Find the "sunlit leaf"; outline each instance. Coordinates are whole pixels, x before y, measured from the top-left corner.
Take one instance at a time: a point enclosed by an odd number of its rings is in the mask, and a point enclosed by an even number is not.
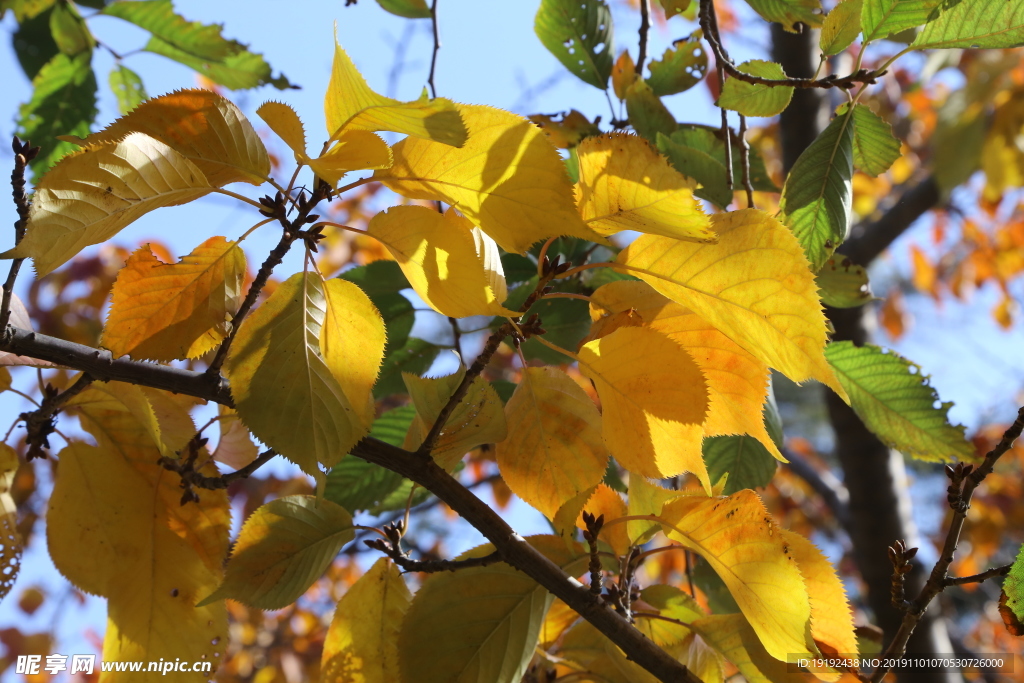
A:
[[[366,573],[347,590],[337,606],[324,642],[320,679],[326,683],[392,683],[400,680],[398,638],[403,620],[411,602],[412,597],[398,568],[386,558],[379,558]]]
[[[581,215],[590,228],[603,235],[610,235],[623,230],[630,230],[704,242],[716,240],[709,221],[692,193],[697,183],[682,176],[645,140],[636,136],[619,133],[585,139],[578,147],[579,161],[578,203]]]
[[[792,671],[785,656],[781,660],[767,652],[747,618],[742,614],[723,614],[706,616],[690,623],[691,628],[735,666],[749,683],[814,683],[817,679],[810,674],[797,671]]]
[[[165,264],[158,260],[147,246],[134,252],[119,273],[112,290],[112,304],[100,343],[116,356],[130,355],[134,358],[167,361],[200,356],[218,345],[227,335],[227,323],[239,304],[245,271],[245,256],[237,244],[215,236],[200,245],[176,264]]]
[[[17,507],[10,493],[16,471],[20,464],[16,451],[5,443],[0,443],[0,601],[8,595],[19,575],[23,548],[23,541],[17,529]]]
[[[1011,568],[1002,585],[1002,592],[999,609],[1009,630],[1012,623],[1017,631],[1024,620],[1024,545],[1022,545]],[[1010,630],[1013,635],[1019,636],[1023,633]],[[1015,618],[1013,619],[1008,618],[1007,612]]]
[[[343,508],[328,500],[306,495],[295,495],[276,499],[260,507],[246,520],[234,545],[223,581],[216,591],[202,599],[201,606],[225,599],[232,599],[260,609],[280,609],[294,602],[320,577],[344,545],[354,538],[351,515]]]
[[[860,33],[862,22],[862,0],[841,0],[828,14],[824,19],[819,37],[819,46],[822,53],[827,56],[833,56],[843,51],[853,43]]]
[[[509,436],[497,446],[497,461],[503,478],[514,493],[551,519],[568,500],[600,483],[604,477],[608,456],[601,438],[600,415],[592,401],[578,384],[562,371],[551,367],[524,369],[522,378],[505,410]]]
[[[414,199],[438,199],[452,205],[490,236],[506,251],[523,253],[534,243],[553,236],[566,235],[601,241],[600,237],[587,228],[576,211],[572,187],[560,157],[543,132],[527,120],[505,111],[482,106],[459,105],[459,110],[470,131],[470,138],[461,149],[419,138],[408,138],[393,146],[394,164],[389,169],[378,171],[373,175],[395,192]]]
[[[286,104],[269,100],[263,104],[256,110],[256,114],[270,127],[272,131],[286,143],[292,151],[296,160],[305,162],[308,158],[306,154],[306,138],[303,123],[293,108]]]
[[[952,403],[941,403],[936,392],[917,366],[895,353],[870,345],[859,347],[848,341],[830,343],[824,352],[850,397],[850,404],[872,432],[888,445],[916,458],[930,461],[969,460],[974,457],[974,449],[964,436],[964,426],[951,426],[946,415]]]
[[[772,86],[750,83],[737,78],[728,78],[725,82],[717,103],[720,107],[733,110],[747,116],[769,117],[777,115],[789,105],[794,88],[790,86]],[[751,60],[737,66],[740,71],[758,77],[778,80],[787,77],[780,64],[762,60]]]
[[[671,476],[687,471],[694,473],[708,491],[711,484],[699,450],[708,405],[707,384],[698,366],[687,352],[663,333],[648,328],[623,327],[601,339],[587,343],[579,352],[580,371],[595,383],[602,405],[602,434],[609,451],[626,469],[644,476],[659,478]]]
[[[875,298],[870,289],[866,270],[861,266],[854,264],[848,257],[839,255],[829,259],[818,272],[815,277],[822,303],[835,308],[848,308],[864,305]]]
[[[797,21],[813,28],[822,24],[821,5],[820,0],[745,0],[762,17],[767,21],[781,23],[786,30],[792,32],[799,32]]]
[[[628,512],[629,516],[659,515],[665,503],[685,493],[678,491],[666,489],[644,477],[631,475],[628,484]],[[639,544],[652,536],[654,531],[660,529],[660,524],[654,521],[646,520],[631,520],[626,523],[629,539],[634,543]]]
[[[612,68],[613,24],[611,12],[605,0],[542,0],[535,18],[534,30],[543,45],[572,73],[585,82],[602,90],[606,89]]]
[[[326,153],[315,159],[310,159],[306,162],[315,173],[335,187],[343,176],[351,170],[388,168],[392,162],[391,150],[384,140],[372,132],[361,130],[349,130],[340,134],[334,146]]]
[[[926,23],[937,7],[941,4],[941,0],[863,0],[863,7],[861,11],[861,22],[865,42],[883,39],[891,35]]]
[[[865,105],[858,104],[853,107],[853,161],[856,168],[872,176],[877,176],[885,172],[900,156],[900,143],[894,136],[890,125]]]
[[[426,0],[377,0],[377,3],[386,11],[392,14],[406,18],[416,19],[417,18],[431,18],[431,12]]]
[[[813,270],[818,270],[846,238],[849,233],[852,193],[854,121],[852,113],[848,111],[836,116],[825,129],[798,158],[788,176],[782,194],[780,206],[786,217],[786,222],[801,243]]]
[[[141,216],[155,209],[189,202],[210,192],[212,188],[200,170],[172,148],[142,133],[132,133],[119,142],[88,148],[67,157],[45,175],[36,187],[25,237],[17,247],[0,254],[0,258],[33,257],[38,276],[47,274],[67,261],[87,246],[104,242]]]
[[[688,308],[756,357],[798,382],[814,378],[846,396],[822,353],[826,339],[826,325],[817,295],[817,289],[801,248],[791,232],[775,219],[760,211],[748,209],[712,216],[712,226],[719,236],[718,244],[701,244],[648,235],[642,236],[620,253],[617,261],[631,267],[629,272],[641,278],[664,295]]]
[[[127,114],[134,109],[148,97],[141,78],[138,74],[117,62],[111,71],[109,77],[109,85],[118,102],[118,109],[121,114]]]
[[[646,79],[655,96],[661,97],[678,93],[688,90],[701,80],[707,71],[708,65],[707,53],[700,40],[702,34],[698,32],[687,39],[675,41],[672,47],[667,49],[660,60],[654,60],[649,63],[650,76]]]
[[[444,315],[458,318],[476,315],[516,315],[515,311],[505,310],[496,294],[505,294],[504,277],[492,281],[482,258],[478,253],[471,224],[450,210],[443,215],[424,206],[398,206],[375,215],[368,226],[368,234],[383,243],[395,258],[415,291],[428,305]]]
[[[74,5],[70,3],[56,3],[50,15],[50,27],[53,38],[61,52],[71,56],[84,52],[90,52],[94,47],[96,42],[83,18]]]
[[[643,619],[640,626],[648,637],[671,654],[705,683],[723,683],[723,657],[711,647],[702,637],[687,626],[662,620]],[[706,613],[693,597],[674,586],[655,584],[647,587],[641,591],[641,599],[656,608],[661,616],[688,624],[705,617]]]
[[[1017,3],[998,0],[962,0],[958,2],[947,2],[940,6],[938,17],[930,19],[910,46],[915,49],[958,48],[1012,48],[1024,44],[1024,8]]]
[[[655,95],[651,87],[645,80],[638,79],[626,88],[625,100],[629,121],[638,134],[650,141],[656,141],[658,134],[670,135],[678,128],[675,118],[660,99]]]

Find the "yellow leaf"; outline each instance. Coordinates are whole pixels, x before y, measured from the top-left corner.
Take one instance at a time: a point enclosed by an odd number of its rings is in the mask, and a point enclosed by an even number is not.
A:
[[[767,365],[693,312],[661,295],[645,282],[619,281],[602,286],[592,295],[591,316],[596,319],[595,325],[625,311],[632,311],[648,326],[663,333],[688,351],[702,371],[707,381],[709,400],[708,414],[703,426],[704,436],[749,434],[759,440],[777,460],[786,461],[766,430],[762,416],[762,407],[767,395],[769,371]],[[601,319],[602,312],[613,314]]]
[[[619,254],[618,262],[630,266],[629,272],[641,278],[662,294],[688,308],[756,357],[798,382],[813,378],[829,386],[846,401],[847,397],[823,355],[827,335],[825,318],[818,297],[816,284],[802,249],[791,231],[777,220],[758,210],[747,209],[713,216],[712,226],[719,236],[718,244],[698,244],[649,235],[642,236]]]
[[[325,480],[319,465],[332,468],[368,431],[372,420],[371,389],[382,358],[384,343],[383,322],[367,296],[355,285],[339,279],[323,282],[318,273],[297,273],[279,285],[267,301],[243,321],[224,366],[240,418],[259,440],[295,462],[319,483]]]
[[[398,643],[399,631],[412,597],[398,569],[387,558],[380,558],[359,580],[348,589],[338,604],[324,643],[321,668],[321,682],[326,683],[393,683],[400,680]]]
[[[197,608],[196,601],[216,587],[222,577],[230,518],[226,492],[198,490],[199,502],[181,506],[180,478],[156,462],[165,450],[158,421],[145,393],[133,386],[116,383],[95,383],[68,403],[79,416],[83,427],[95,437],[98,448],[75,442],[63,450],[47,516],[47,539],[51,557],[64,575],[83,590],[108,598],[108,626],[103,653],[104,661],[204,659],[217,663],[227,644],[226,612],[222,604]],[[178,414],[163,416],[169,431],[191,419],[180,408]],[[162,679],[159,673],[133,675],[132,681],[152,682]],[[217,475],[212,463],[201,470],[207,476]],[[173,400],[169,397],[160,412],[172,411]]]
[[[644,476],[634,475],[629,478],[628,489],[628,512],[629,516],[660,515],[663,507],[668,502],[684,493],[667,489],[647,480]],[[652,530],[661,529],[657,522],[645,520],[632,520],[627,523],[627,528],[630,539],[636,544],[650,539],[648,535]]]
[[[569,666],[575,664],[568,680],[592,683],[657,683],[657,679],[637,664],[627,659],[625,654],[608,638],[587,621],[580,621],[566,633],[558,651],[558,656],[564,659]]]
[[[258,450],[250,437],[249,431],[238,417],[237,412],[230,408],[220,405],[218,409],[220,418],[219,422],[220,438],[212,455],[215,460],[223,463],[236,470],[240,469],[255,460],[258,454]]]
[[[466,452],[482,444],[502,442],[506,437],[507,431],[503,405],[490,383],[478,376],[470,386],[464,398],[452,412],[440,434],[432,453],[434,460],[447,471],[453,468]],[[418,448],[465,375],[465,368],[461,366],[457,373],[439,378],[423,378],[403,372],[404,381],[417,413],[405,443],[407,449],[414,450]]]
[[[416,293],[431,307],[444,315],[458,318],[476,315],[517,316],[516,312],[505,309],[497,298],[494,283],[499,291],[505,290],[504,279],[493,277],[493,256],[490,261],[491,271],[485,269],[485,260],[478,252],[474,235],[468,222],[449,211],[444,215],[422,206],[397,206],[375,215],[368,226],[368,233],[385,245],[397,261]]]
[[[643,138],[623,133],[614,133],[586,139],[578,146],[579,168],[578,196],[580,213],[590,228],[602,235],[610,235],[623,230],[630,230],[701,242],[715,242],[716,236],[693,191],[697,186],[696,182],[680,174]]]
[[[810,635],[811,610],[807,592],[795,555],[788,552],[785,539],[755,493],[749,490],[742,490],[728,497],[705,499],[689,496],[680,497],[665,504],[660,516],[666,523],[665,534],[701,555],[722,579],[769,654],[781,661],[792,655],[810,655],[817,652]]]
[[[580,615],[557,597],[551,604],[540,630],[539,643],[540,648],[548,649],[558,641],[566,630],[574,623],[580,619]]]
[[[627,507],[619,493],[602,483],[597,486],[593,494],[581,509],[596,517],[604,516],[604,525],[598,537],[610,545],[616,555],[620,556],[627,553],[631,544],[627,529],[628,522],[609,525],[612,521],[627,515]],[[580,514],[576,521],[576,526],[581,529],[587,528]]]
[[[602,339],[586,343],[579,352],[580,371],[595,383],[602,405],[602,427],[604,441],[610,452],[626,469],[643,476],[662,478],[688,471],[694,473],[709,493],[711,488],[701,451],[702,427],[708,408],[707,385],[699,367],[685,350],[662,333],[645,327],[622,327]]]
[[[336,41],[332,72],[325,98],[325,112],[328,132],[333,140],[337,140],[344,132],[357,130],[368,131],[392,131],[438,142],[447,146],[461,147],[467,140],[467,131],[456,105],[445,98],[427,99],[425,95],[418,100],[404,103],[375,93],[368,85],[348,56]]]
[[[625,101],[627,90],[637,78],[636,68],[635,63],[627,50],[624,50],[620,55],[614,64],[612,70],[612,83],[613,89],[617,97],[621,101]]]
[[[279,102],[269,101],[262,105],[256,110],[256,114],[286,143],[293,152],[296,162],[306,163],[308,159],[306,151],[306,140],[303,123],[291,106]]]
[[[345,509],[329,500],[308,495],[295,495],[276,499],[258,508],[246,521],[234,545],[223,581],[218,588],[198,604],[206,605],[226,599],[236,600],[252,607],[270,610],[283,608],[297,600],[324,572],[344,545],[353,539],[355,534],[351,516]]]
[[[686,626],[663,620],[644,618],[637,620],[637,625],[646,636],[673,656],[705,683],[723,683],[723,658],[699,635]],[[655,584],[641,590],[641,599],[658,610],[661,616],[688,624],[707,615],[692,596],[673,586]]]
[[[341,134],[337,142],[328,152],[316,159],[308,159],[306,162],[315,173],[333,186],[337,186],[342,176],[352,170],[389,168],[392,162],[391,148],[378,136],[371,132],[355,130]]]
[[[600,415],[587,393],[563,371],[552,367],[524,368],[521,381],[505,408],[509,436],[497,446],[496,458],[503,478],[514,493],[552,520],[563,505],[579,494],[599,484],[604,477],[608,456],[601,438]]]
[[[10,493],[14,477],[19,465],[17,453],[5,443],[0,443],[0,600],[4,599],[10,591],[17,579],[20,567],[23,547],[23,542],[17,528],[17,507]]]
[[[246,182],[256,185],[262,184],[270,175],[270,159],[265,147],[250,123],[235,105],[213,91],[202,89],[178,91],[147,100],[103,130],[81,139],[71,137],[63,138],[85,147],[118,142],[131,133],[143,133],[172,148],[197,166],[212,186],[219,187],[234,182]]]
[[[200,169],[171,147],[145,134],[132,133],[120,141],[87,148],[65,157],[43,176],[35,190],[25,237],[17,247],[0,254],[0,258],[33,257],[38,276],[46,275],[88,246],[106,241],[135,220],[154,209],[187,203],[209,193],[213,188]]]
[[[459,105],[459,109],[470,131],[470,139],[459,149],[424,139],[408,138],[393,146],[394,162],[389,169],[377,171],[374,177],[396,192],[409,198],[442,200],[454,206],[507,251],[523,253],[536,241],[563,235],[603,242],[601,237],[586,227],[576,210],[572,187],[564,165],[556,150],[541,130],[524,118],[491,107]]]
[[[197,357],[212,349],[226,337],[230,315],[238,308],[245,271],[245,256],[236,243],[227,241],[221,236],[206,241],[176,264],[166,264],[157,259],[147,245],[132,253],[113,285],[111,309],[100,342],[117,357],[129,354],[135,359],[166,361]]]
[[[816,679],[809,674],[790,670],[784,656],[782,661],[770,655],[765,649],[754,630],[743,614],[730,614],[726,615],[711,615],[691,622],[691,627],[735,665],[748,683],[812,683]]]

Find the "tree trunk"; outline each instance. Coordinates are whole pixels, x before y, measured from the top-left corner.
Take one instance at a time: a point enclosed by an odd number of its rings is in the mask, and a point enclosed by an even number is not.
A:
[[[836,450],[849,494],[850,534],[856,561],[867,590],[867,604],[873,612],[876,624],[883,629],[887,644],[899,627],[903,615],[890,604],[891,569],[886,548],[899,538],[915,546],[921,543],[912,519],[903,456],[885,447],[863,424],[850,408],[830,391],[827,402],[835,437]],[[801,153],[827,125],[831,112],[828,91],[817,89],[796,89],[791,105],[779,116],[784,168],[787,173]],[[772,23],[773,59],[781,64],[788,76],[812,77],[818,61],[818,32],[806,29],[800,34],[786,33],[778,23]],[[953,652],[942,616],[935,613],[924,616],[910,641],[907,651],[922,654]],[[850,340],[859,345],[868,341],[863,317],[869,313],[865,308],[829,309],[828,314],[836,330],[835,340]],[[957,683],[963,679],[959,673],[910,668],[895,669],[900,683]],[[908,597],[916,596],[926,579],[928,569],[918,562],[906,583]],[[904,231],[927,207],[916,213],[903,211],[907,217],[898,228]],[[900,233],[890,230],[886,244]]]

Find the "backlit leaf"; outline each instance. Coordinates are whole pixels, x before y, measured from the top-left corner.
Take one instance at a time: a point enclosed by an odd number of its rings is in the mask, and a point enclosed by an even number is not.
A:
[[[350,171],[364,169],[380,169],[389,167],[392,162],[391,150],[384,140],[372,132],[361,130],[347,130],[339,135],[337,141],[329,151],[315,159],[308,159],[306,162],[315,173],[333,186],[337,186],[341,177]]]
[[[870,345],[859,347],[847,341],[829,343],[825,354],[850,397],[850,404],[872,432],[888,445],[916,458],[930,461],[969,460],[974,457],[974,449],[964,436],[964,427],[951,425],[946,414],[952,403],[940,403],[938,395],[917,366],[895,353]]]
[[[96,42],[83,18],[74,5],[70,3],[56,3],[50,15],[50,27],[53,38],[61,52],[71,56],[84,52],[91,52]]]
[[[691,623],[691,628],[698,633],[730,662],[734,664],[749,683],[814,683],[817,679],[810,674],[790,670],[785,657],[781,661],[767,652],[747,618],[742,614],[708,615]]]
[[[786,217],[786,222],[802,245],[813,270],[818,270],[846,238],[849,231],[852,200],[853,150],[854,129],[853,114],[847,112],[836,116],[825,129],[798,158],[788,176],[782,194],[780,206]]]
[[[18,576],[22,557],[23,541],[17,529],[17,507],[10,493],[15,474],[19,466],[19,461],[16,451],[5,443],[0,443],[0,601],[8,595]]]
[[[659,515],[665,503],[681,495],[687,495],[680,491],[666,489],[644,477],[631,475],[628,486],[628,512],[629,516]],[[633,543],[640,544],[650,539],[654,531],[660,530],[660,524],[654,521],[646,520],[631,520],[626,523],[629,538]]]
[[[1024,622],[1024,545],[1022,545],[1012,565],[1009,573],[1004,580],[1002,586],[1002,597],[999,608],[1000,612],[1009,611],[1016,619],[1017,623]],[[1003,618],[1009,629],[1010,621],[1004,613]],[[1010,632],[1020,637],[1021,633]]]
[[[890,125],[864,104],[856,104],[853,109],[853,161],[856,168],[872,176],[877,176],[885,172],[900,156],[900,143],[894,136]]]
[[[662,620],[646,619],[638,623],[648,637],[671,654],[705,683],[723,683],[723,658],[702,637],[686,626]],[[693,597],[674,586],[655,584],[641,590],[641,599],[656,608],[661,616],[688,624],[707,615]]]
[[[621,101],[625,101],[627,89],[637,79],[636,66],[628,50],[623,50],[619,57],[614,63],[611,74],[612,84],[613,90],[617,98]]]
[[[829,259],[818,272],[815,277],[822,303],[835,308],[847,308],[859,306],[869,302],[875,298],[871,292],[866,271],[863,267],[855,264],[845,256],[839,255]]]
[[[660,517],[668,523],[665,534],[702,556],[723,580],[767,651],[775,658],[785,660],[790,656],[816,653],[816,649],[808,634],[811,611],[807,590],[794,554],[788,552],[779,528],[754,492],[745,490],[724,498],[681,497],[665,504]]]
[[[822,53],[827,56],[833,56],[843,51],[855,41],[861,30],[862,4],[863,0],[842,0],[828,14],[824,19],[819,37],[819,46]]]
[[[486,567],[468,568],[455,573],[443,572],[429,575],[413,598],[401,629],[398,644],[402,680],[423,683],[519,683],[534,653],[543,619],[554,597],[523,573],[504,563],[497,563]],[[568,569],[581,555],[580,548],[568,553],[564,540],[553,536],[539,536],[526,539],[558,566]],[[459,557],[481,556],[492,552],[493,546],[485,545],[472,550]],[[444,638],[438,638],[438,624],[444,624]],[[451,599],[453,594],[460,596],[458,600]]]
[[[608,456],[601,438],[600,415],[591,399],[580,386],[561,370],[550,367],[524,369],[522,378],[505,410],[509,436],[497,446],[496,458],[503,478],[514,493],[551,519],[568,500],[600,483],[604,477]]]
[[[585,82],[600,89],[606,89],[612,68],[613,24],[611,11],[604,0],[542,0],[535,18],[534,30],[543,45],[572,73]]]
[[[744,489],[762,488],[768,485],[775,473],[778,461],[765,447],[762,443],[747,435],[715,436],[705,440],[703,444],[704,457],[712,482],[719,483],[723,477],[728,476],[722,493],[728,495]]]
[[[1024,44],[1024,8],[1017,3],[998,0],[962,0],[958,2],[949,0],[940,6],[938,17],[930,19],[910,46],[915,49],[958,48],[1012,48]]]
[[[264,103],[256,110],[256,114],[270,127],[272,131],[286,143],[292,151],[296,160],[305,163],[308,158],[306,154],[306,139],[303,123],[297,114],[291,106],[278,102],[270,101]]]
[[[566,632],[558,650],[558,656],[575,665],[580,671],[579,675],[570,674],[571,680],[582,681],[586,683],[656,683],[657,679],[637,664],[627,659],[624,653],[608,638],[587,621],[581,620]]]
[[[386,11],[392,14],[406,18],[431,18],[431,12],[426,0],[377,0],[377,3]]]
[[[441,143],[446,150],[450,146],[461,147],[467,141],[467,128],[456,105],[444,98],[427,99],[426,94],[418,100],[404,103],[378,94],[372,90],[340,45],[336,41],[332,72],[325,98],[325,110],[327,130],[331,140],[338,140],[343,133],[349,131],[391,131]]]
[[[134,358],[165,361],[197,357],[216,347],[227,335],[227,324],[240,303],[242,283],[245,275],[245,256],[236,243],[227,241],[222,237],[213,237],[200,245],[176,264],[165,264],[158,260],[146,245],[131,255],[113,285],[111,307],[100,343],[116,356],[130,355]]]
[[[758,14],[768,21],[781,23],[786,30],[792,32],[798,32],[797,21],[813,28],[820,26],[822,22],[821,7],[820,0],[747,0],[747,4],[751,6]]]
[[[146,213],[158,208],[183,204],[209,193],[213,188],[195,165],[173,149],[143,133],[132,133],[121,141],[88,148],[65,158],[41,179],[36,187],[25,237],[17,247],[0,254],[0,258],[32,257],[39,277],[53,271],[87,246],[104,242]]]
[[[469,140],[460,149],[419,138],[408,138],[393,146],[394,162],[390,168],[375,172],[374,177],[399,194],[414,199],[437,199],[452,205],[490,236],[506,251],[523,253],[534,243],[553,236],[566,235],[601,241],[600,237],[586,227],[576,210],[572,187],[560,157],[543,132],[527,120],[508,112],[488,107],[459,105],[459,110],[470,132]]]
[[[660,99],[655,95],[650,85],[645,80],[637,79],[626,90],[625,102],[630,123],[638,134],[650,141],[656,141],[658,134],[670,135],[678,128],[675,118]]]
[[[675,94],[688,90],[701,80],[707,71],[708,65],[707,53],[700,41],[702,35],[698,32],[687,39],[675,41],[672,47],[666,50],[661,59],[651,61],[649,65],[650,76],[646,79],[654,94],[659,97]]]
[[[380,374],[373,390],[374,397],[379,398],[398,393],[406,393],[406,388],[401,375],[406,372],[419,376],[428,370],[442,348],[438,346],[419,338],[410,337],[402,347],[394,349],[382,362]]]
[[[378,309],[384,321],[387,334],[386,356],[402,348],[406,343],[415,319],[415,313],[410,301],[398,292],[411,287],[395,260],[380,260],[344,271],[339,277],[359,285]],[[401,386],[400,376],[396,379]]]
[[[212,456],[214,460],[224,463],[235,470],[240,469],[251,463],[258,456],[258,449],[252,441],[248,428],[242,423],[234,409],[219,404],[218,408],[220,437]]]
[[[375,215],[368,226],[368,234],[383,243],[395,258],[415,291],[429,306],[446,316],[459,318],[475,315],[516,315],[502,306],[496,293],[505,294],[504,276],[492,281],[497,287],[493,287],[482,257],[478,253],[471,224],[450,210],[444,215],[423,206],[398,206]]]
[[[790,86],[772,86],[750,83],[737,78],[727,78],[717,103],[720,107],[733,110],[747,116],[769,117],[777,115],[789,105],[794,88]],[[753,76],[777,80],[787,77],[780,64],[762,60],[751,60],[738,65],[739,70]]]
[[[400,681],[398,641],[401,626],[412,597],[398,568],[388,558],[379,558],[359,580],[349,587],[338,604],[324,642],[320,679],[326,683],[392,683]]]
[[[30,81],[34,79],[42,67],[60,52],[52,35],[49,23],[49,15],[55,0],[39,0],[39,2],[26,2],[19,0],[13,3],[17,26],[12,35],[12,48],[25,75]],[[30,17],[18,11],[34,5],[38,11]],[[2,0],[0,6],[8,4],[11,0]]]
[[[621,494],[603,483],[595,487],[580,509],[575,522],[576,526],[581,529],[586,529],[586,525],[582,517],[582,512],[586,511],[596,518],[603,517],[605,524],[628,515],[628,508]],[[627,524],[609,524],[601,529],[599,536],[600,540],[608,544],[615,555],[620,556],[625,555],[629,550],[631,542],[627,529]]]
[[[693,472],[709,492],[710,483],[700,451],[703,423],[707,414],[708,401],[706,381],[692,357],[675,342],[662,333],[649,328],[623,327],[598,340],[587,343],[579,352],[580,371],[595,383],[602,405],[602,434],[609,451],[627,470],[653,478],[673,476],[685,471]]]
[[[332,467],[369,429],[373,416],[371,388],[376,377],[384,347],[384,326],[368,298],[353,284],[337,279],[323,283],[317,273],[297,273],[279,285],[273,294],[242,323],[224,367],[240,417],[258,439],[300,465],[306,473],[322,481],[320,466]]]
[[[351,515],[343,508],[328,500],[308,495],[294,495],[274,500],[256,509],[245,522],[235,543],[222,584],[199,604],[206,605],[224,599],[232,599],[260,609],[280,609],[294,602],[321,576],[344,545],[354,538]]]
[[[715,236],[708,219],[692,193],[697,183],[682,176],[645,140],[636,136],[619,133],[585,139],[578,147],[579,161],[578,203],[581,215],[590,228],[603,235],[610,235],[623,230],[630,230],[698,241],[715,241]]]
[[[861,12],[861,22],[865,42],[883,39],[891,35],[926,23],[936,8],[941,4],[941,0],[864,0]]]
[[[756,357],[798,382],[813,378],[831,387],[842,397],[845,393],[822,354],[826,339],[826,324],[817,296],[817,289],[801,248],[791,232],[775,219],[760,211],[748,209],[712,216],[712,226],[719,236],[718,244],[701,244],[648,235],[642,236],[621,252],[617,261],[631,267],[629,272],[641,278],[662,294],[688,308]]]
[[[134,109],[148,97],[141,78],[138,74],[117,62],[111,71],[109,77],[109,85],[117,100],[119,113],[127,114]]]
[[[264,145],[250,123],[235,104],[211,91],[198,89],[178,91],[148,100],[104,129],[83,139],[67,138],[83,146],[116,142],[133,132],[144,133],[173,149],[198,167],[211,185],[218,187],[234,182],[247,182],[258,186],[270,175],[270,160]]]

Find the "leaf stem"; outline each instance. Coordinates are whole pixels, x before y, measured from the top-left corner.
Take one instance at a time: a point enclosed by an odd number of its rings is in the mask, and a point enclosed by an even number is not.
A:
[[[365,235],[369,235],[369,233],[365,230],[334,222],[328,221],[317,221],[317,223],[313,225],[311,229],[321,226],[329,226],[360,234]]]
[[[267,208],[260,204],[256,201],[237,193],[221,188],[214,188],[213,191],[214,192],[228,196],[250,205],[260,210]]]
[[[373,181],[373,176],[369,176],[355,181],[339,188],[331,192],[330,197],[339,196],[345,192],[368,183]]]
[[[268,218],[262,221],[261,221],[254,225],[239,237],[236,243],[239,243],[246,239],[250,234],[260,227],[274,221],[276,218]]]
[[[583,300],[581,301],[592,302],[592,298],[588,296],[580,294],[565,292],[551,292],[542,296],[541,299],[553,299],[557,298]]]

